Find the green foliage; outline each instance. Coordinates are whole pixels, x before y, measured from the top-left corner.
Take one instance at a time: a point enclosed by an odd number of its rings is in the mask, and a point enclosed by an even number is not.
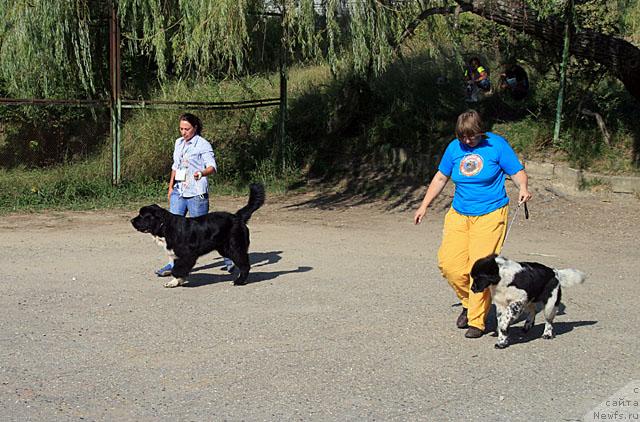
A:
[[[291,144],[280,145],[276,133],[278,118],[277,107],[236,110],[204,110],[194,111],[203,123],[203,135],[213,146],[219,171],[212,179],[217,183],[241,185],[247,181],[260,180],[271,187],[297,178],[292,160],[296,154]],[[126,180],[138,182],[148,179],[168,181],[175,141],[179,136],[178,125],[179,111],[143,109],[135,111],[125,118],[122,139],[123,156],[122,175]],[[276,97],[278,88],[271,78],[248,77],[241,80],[233,80],[195,84],[180,82],[166,84],[156,99],[181,98],[186,101],[237,101],[258,98]],[[103,152],[104,157],[111,155],[108,145]]]
[[[412,185],[423,183],[433,175],[442,151],[453,136],[455,116],[469,106],[463,100],[462,72],[455,63],[421,54],[414,54],[395,64],[379,77],[366,80],[353,73],[332,75],[327,65],[291,69],[288,138],[282,145],[276,136],[277,108],[238,111],[193,111],[203,119],[203,135],[213,143],[220,171],[210,179],[212,195],[243,191],[248,181],[262,181],[273,192],[283,192],[309,177],[331,181],[348,180],[347,187],[351,192],[393,197]],[[128,111],[124,116],[123,143],[123,185],[114,189],[110,182],[110,142],[102,136],[104,149],[101,155],[83,162],[31,171],[21,168],[0,171],[0,180],[5,188],[0,194],[0,210],[36,210],[46,208],[66,208],[81,209],[131,205],[146,202],[164,203],[174,140],[179,136],[177,119],[181,111],[149,110]],[[503,134],[523,157],[534,159],[563,159],[578,167],[611,173],[634,172],[633,153],[639,130],[634,105],[619,85],[605,78],[593,87],[593,100],[586,99],[582,92],[570,90],[568,111],[574,109],[580,100],[604,114],[613,136],[611,146],[606,146],[593,120],[569,114],[566,118],[561,144],[552,149],[553,107],[558,82],[552,73],[536,74],[531,66],[530,76],[534,84],[529,98],[522,102],[511,101],[498,92],[475,105],[484,115],[492,131]],[[276,75],[217,83],[193,84],[178,82],[166,84],[156,99],[179,98],[187,100],[260,98],[272,96],[277,90]]]
[[[539,116],[530,115],[518,120],[506,122],[500,122],[493,125],[492,130],[506,137],[509,141],[515,150],[522,154],[529,159],[543,159],[547,156],[553,132],[553,122],[550,117],[547,119],[539,119]]]
[[[620,12],[619,18],[621,34],[625,36],[629,41],[637,45],[640,44],[640,1],[636,0],[618,0],[617,2]]]
[[[213,69],[234,73],[242,69],[245,60],[246,48],[249,37],[246,18],[250,6],[249,1],[227,0],[208,1],[200,0],[187,1],[165,0],[119,0],[118,5],[120,19],[124,28],[124,34],[132,51],[154,52],[160,78],[165,78],[168,65],[175,65],[178,74],[192,69],[203,75]]]
[[[381,73],[394,59],[393,48],[406,25],[425,8],[440,5],[440,1],[402,2],[381,2],[374,0],[347,2],[332,0],[317,2],[310,0],[285,0],[273,3],[256,0],[191,0],[118,0],[116,4],[123,37],[122,61],[125,67],[139,71],[145,61],[152,61],[154,65],[145,67],[162,81],[175,77],[205,78],[210,75],[218,77],[240,75],[248,69],[257,70],[249,64],[257,58],[254,50],[279,51],[284,33],[287,52],[291,58],[315,61],[324,57],[335,71],[345,52],[349,52],[352,65],[360,73]],[[0,25],[0,79],[13,96],[42,97],[62,96],[75,97],[81,92],[100,96],[107,86],[108,36],[109,3],[96,0],[73,0],[50,3],[44,0],[7,0],[0,5],[0,13],[7,18]],[[285,12],[282,22],[265,14]],[[443,34],[434,27],[430,32],[435,40]],[[279,26],[281,30],[276,34],[272,29]],[[49,70],[44,75],[40,69]]]
[[[162,190],[160,183],[126,183],[116,188],[111,185],[109,169],[107,163],[95,160],[81,164],[61,166],[36,172],[18,169],[10,170],[0,170],[0,181],[6,188],[0,191],[0,212],[28,210],[34,211],[44,209],[91,209],[107,207],[129,206],[133,203],[143,202],[149,200],[157,200]]]
[[[606,189],[608,191],[612,190],[610,184],[599,178],[596,177],[592,178],[580,178],[579,189],[582,190],[592,190],[590,191]]]
[[[147,77],[146,86],[156,77],[161,81],[189,77],[204,80],[213,75],[217,78],[264,70],[273,70],[284,36],[290,59],[316,62],[323,59],[336,74],[343,62],[362,76],[381,75],[395,59],[393,49],[407,24],[426,9],[450,4],[435,0],[381,2],[376,0],[344,1],[283,0],[276,2],[253,0],[191,0],[116,0],[123,38],[122,62],[130,77]],[[108,84],[107,71],[109,2],[94,0],[71,0],[52,3],[44,0],[6,0],[0,4],[0,12],[5,18],[0,25],[0,86],[12,96],[37,97],[75,97],[84,94],[103,96]],[[425,20],[417,30],[423,41],[420,47],[433,57],[438,55],[461,60],[461,55],[492,49],[485,55],[493,56],[509,47],[531,45],[531,40],[512,42],[521,35],[475,16],[470,18],[463,13],[459,18],[434,16]],[[637,39],[640,11],[638,0],[618,0],[613,2],[587,2],[576,6],[575,23],[578,28],[587,28]],[[527,1],[527,5],[539,11],[541,20],[551,15],[562,17],[567,1],[563,0]],[[138,81],[125,79],[125,92],[138,95],[146,88]],[[276,17],[265,15],[272,12],[285,13],[282,22]]]
[[[0,78],[5,91],[14,97],[46,97],[69,98],[80,92],[95,94],[93,46],[100,31],[93,31],[90,26],[95,14],[104,9],[97,2],[79,1],[17,0],[5,0],[0,3],[0,16],[4,16],[0,24]]]
[[[75,162],[86,159],[100,148],[109,123],[108,115],[104,109],[96,111],[72,107],[46,106],[48,107],[21,106],[19,107],[0,107],[0,146],[0,167],[7,168],[21,167],[26,168],[32,168],[69,162]]]
[[[588,29],[607,34],[613,35],[619,33],[621,20],[625,10],[621,9],[621,4],[617,2],[604,2],[600,3],[590,2],[586,2],[588,3],[576,5],[575,10],[576,17],[575,19],[578,23],[580,28]]]
[[[256,179],[281,192],[307,176],[333,180],[344,177],[362,181],[360,188],[370,190],[377,184],[385,187],[378,192],[390,193],[403,184],[420,183],[432,175],[442,150],[451,139],[456,115],[468,107],[462,96],[462,67],[470,56],[479,56],[489,71],[496,88],[502,64],[517,62],[528,71],[531,84],[530,96],[524,101],[514,101],[498,91],[473,107],[480,109],[492,130],[503,133],[520,153],[530,157],[554,157],[567,160],[576,166],[615,172],[634,172],[640,164],[640,127],[637,102],[627,95],[622,85],[589,60],[571,60],[561,144],[550,146],[557,93],[559,52],[521,33],[474,15],[432,16],[419,25],[415,36],[401,49],[401,60],[396,60],[391,49],[407,23],[421,11],[444,3],[433,1],[410,2],[286,0],[285,22],[259,14],[265,11],[280,11],[270,3],[251,0],[236,1],[122,0],[118,3],[124,38],[123,60],[125,96],[163,100],[230,101],[279,96],[277,73],[267,73],[278,63],[282,25],[290,37],[287,47],[290,61],[288,138],[282,143],[277,135],[278,108],[226,111],[194,111],[204,122],[204,136],[214,145],[220,172],[210,180],[215,192],[230,192]],[[12,181],[0,196],[0,208],[91,207],[165,195],[174,141],[179,136],[177,119],[182,110],[127,110],[123,116],[123,187],[111,189],[109,169],[111,146],[107,140],[109,120],[106,112],[64,107],[1,107],[0,112],[0,155],[2,181]],[[106,89],[107,3],[94,0],[46,3],[41,0],[7,0],[0,5],[6,19],[0,25],[0,91],[3,95],[72,97],[81,95],[102,96]],[[638,0],[618,0],[600,8],[590,1],[576,7],[575,25],[638,40]],[[591,117],[581,114],[583,108],[601,114],[613,136],[608,146]],[[546,16],[562,16],[564,1],[529,2]],[[36,175],[27,170],[47,166]],[[250,71],[252,76],[227,77]]]

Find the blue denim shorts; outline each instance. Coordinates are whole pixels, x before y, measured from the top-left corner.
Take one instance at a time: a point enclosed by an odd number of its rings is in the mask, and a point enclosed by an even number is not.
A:
[[[207,214],[209,210],[209,198],[208,194],[199,195],[187,198],[183,197],[175,190],[171,193],[170,202],[170,211],[172,214],[186,216],[188,211],[189,217],[195,217]]]

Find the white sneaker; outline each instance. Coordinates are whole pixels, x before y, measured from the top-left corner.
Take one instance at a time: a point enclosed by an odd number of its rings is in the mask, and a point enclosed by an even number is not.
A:
[[[235,268],[235,264],[233,263],[231,263],[227,265],[224,265],[220,268],[224,271],[228,271],[230,273],[232,273]]]

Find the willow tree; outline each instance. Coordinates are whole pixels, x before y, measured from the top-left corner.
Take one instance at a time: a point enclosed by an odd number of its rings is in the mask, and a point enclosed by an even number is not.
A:
[[[219,75],[224,76],[242,74],[248,68],[249,50],[259,22],[265,16],[275,20],[278,13],[284,17],[278,24],[287,35],[286,47],[293,56],[307,60],[326,60],[334,67],[347,54],[358,72],[380,72],[394,59],[393,47],[398,36],[414,16],[426,6],[437,1],[350,0],[113,0],[120,19],[123,43],[123,57],[147,57],[155,63],[156,76],[160,80],[175,76]],[[91,95],[100,94],[105,67],[106,41],[104,34],[110,12],[109,2],[97,0],[71,0],[51,2],[47,0],[4,0],[0,5],[0,13],[6,18],[0,24],[0,79],[6,94],[14,96],[63,96],[83,91]],[[440,29],[435,36],[444,34]]]
[[[96,39],[91,27],[92,21],[90,6],[97,10],[99,2],[78,1],[12,0],[3,0],[0,4],[0,16],[4,17],[0,24],[0,85],[8,95],[30,97],[61,97],[70,91],[75,93],[78,89],[91,94],[95,93],[94,79],[95,75],[94,51],[92,49]]]
[[[394,45],[403,28],[427,5],[439,1],[427,0],[418,1],[392,0],[195,0],[189,2],[173,0],[119,0],[118,7],[125,38],[131,51],[149,54],[155,58],[161,78],[167,77],[167,67],[173,66],[178,74],[189,72],[204,74],[214,71],[229,75],[241,73],[246,69],[251,37],[255,35],[258,19],[265,16],[281,16],[282,33],[288,35],[284,42],[290,55],[307,60],[326,60],[334,69],[339,61],[347,55],[358,72],[381,72],[394,58]],[[443,31],[439,30],[433,35],[442,37]]]
[[[456,31],[455,16],[467,11],[535,36],[549,34],[548,42],[553,44],[556,24],[561,21],[562,0],[214,0],[63,0],[3,0],[0,4],[0,14],[6,18],[0,24],[0,89],[13,96],[63,96],[82,91],[91,95],[99,94],[104,87],[106,39],[104,33],[112,4],[117,8],[123,36],[123,58],[146,57],[155,63],[153,76],[161,80],[172,77],[213,75],[228,76],[246,72],[253,40],[261,17],[283,14],[282,24],[288,50],[295,58],[325,60],[334,68],[346,56],[358,72],[379,73],[394,60],[396,48],[417,25],[436,47],[438,38],[447,39]],[[574,44],[574,54],[588,50],[594,59],[606,61],[609,68],[629,87],[633,87],[631,78],[624,79],[628,65],[620,64],[624,57],[618,57],[620,52],[634,57],[639,50],[632,42],[637,41],[639,8],[638,0],[616,0],[620,26],[611,34],[601,34],[594,29],[576,27],[586,34],[585,40],[603,35],[628,49],[614,51],[611,44]],[[432,15],[446,13],[451,19],[444,24]],[[596,6],[593,15],[599,15]],[[576,3],[592,3],[583,0]]]

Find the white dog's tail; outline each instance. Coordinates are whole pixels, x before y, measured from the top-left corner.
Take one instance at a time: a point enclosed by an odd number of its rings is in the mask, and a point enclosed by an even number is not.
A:
[[[580,284],[584,282],[586,278],[586,274],[578,270],[574,269],[564,269],[558,270],[554,270],[559,281],[562,287],[568,287]]]

